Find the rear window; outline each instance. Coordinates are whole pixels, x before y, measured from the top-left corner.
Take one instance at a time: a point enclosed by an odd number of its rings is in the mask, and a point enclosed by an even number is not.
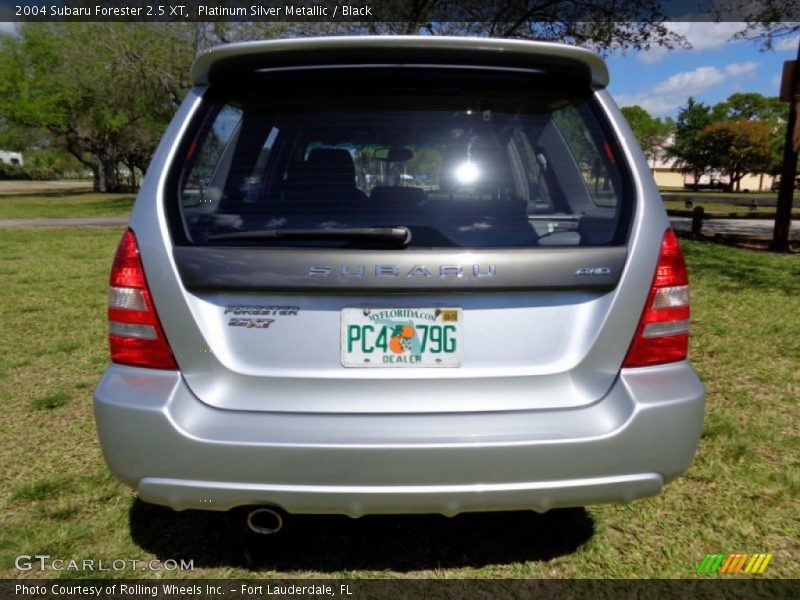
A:
[[[487,248],[553,246],[600,246],[624,243],[631,210],[630,187],[613,142],[608,136],[590,90],[573,88],[542,73],[504,73],[469,70],[383,68],[254,74],[247,86],[230,83],[208,91],[204,110],[176,165],[171,196],[180,239],[191,245],[257,245],[307,247],[380,247],[386,240],[354,233],[401,228],[409,232],[406,246]]]

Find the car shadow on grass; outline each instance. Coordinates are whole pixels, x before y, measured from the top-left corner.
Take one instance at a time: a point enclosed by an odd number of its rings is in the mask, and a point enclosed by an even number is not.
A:
[[[177,511],[145,503],[137,499],[130,510],[130,530],[134,542],[160,559],[194,560],[194,568],[233,567],[256,571],[299,571],[334,572],[360,570],[389,570],[398,572],[465,567],[479,568],[490,565],[504,565],[529,561],[545,561],[574,552],[594,535],[594,521],[584,508],[560,509],[541,514],[528,511],[464,514],[451,518],[435,515],[370,516],[354,519],[344,516],[289,515],[280,533],[269,536],[256,535],[246,528],[246,510],[238,509],[224,513],[201,511]]]

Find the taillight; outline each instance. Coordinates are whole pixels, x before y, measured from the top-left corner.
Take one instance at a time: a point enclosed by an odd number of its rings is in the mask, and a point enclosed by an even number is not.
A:
[[[663,237],[655,273],[644,309],[633,340],[623,365],[625,367],[640,367],[678,361],[686,359],[688,346],[690,309],[688,277],[687,270],[677,237],[671,229],[667,229]]]
[[[160,369],[177,369],[177,365],[162,329],[148,288],[139,254],[138,245],[133,231],[128,229],[123,236],[117,249],[111,271],[108,301],[109,341],[112,361],[121,364]]]

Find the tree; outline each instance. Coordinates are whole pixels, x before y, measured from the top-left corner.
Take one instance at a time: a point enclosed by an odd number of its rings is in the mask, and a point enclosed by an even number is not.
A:
[[[16,35],[0,35],[0,114],[9,123],[30,128],[44,128],[74,156],[94,172],[95,188],[116,191],[123,187],[119,174],[120,163],[127,164],[132,172],[144,169],[166,125],[189,85],[188,68],[195,50],[191,26],[180,24],[141,23],[23,23]]]
[[[786,131],[784,135],[782,157],[780,169],[781,181],[777,202],[775,224],[770,248],[775,251],[784,252],[788,251],[794,193],[794,183],[797,173],[798,153],[794,146],[793,135],[796,125],[797,107],[798,101],[796,97],[789,105]],[[795,37],[800,29],[800,13],[797,1],[773,0],[762,0],[745,19],[747,26],[735,37],[761,40],[766,51],[772,49],[775,41],[787,37]],[[800,45],[799,43],[796,60],[800,63]],[[796,88],[798,82],[796,75],[792,85]]]
[[[417,34],[436,35],[466,35],[564,42],[590,47],[600,51],[615,49],[647,49],[654,45],[669,47],[688,47],[685,38],[666,27],[661,0],[632,0],[622,3],[605,0],[505,0],[501,2],[487,2],[483,0],[386,0],[380,4],[384,14],[391,15],[391,21],[322,23],[211,23],[202,28],[199,35],[209,44],[277,37],[301,37],[311,35]]]
[[[678,164],[683,172],[691,174],[696,182],[712,165],[706,148],[698,143],[698,136],[712,122],[711,111],[706,105],[689,96],[686,107],[681,108],[675,122],[675,139],[673,144],[667,148],[667,154],[677,159]]]
[[[736,186],[738,192],[741,179],[748,173],[758,173],[766,171],[769,167],[771,159],[771,148],[770,139],[773,134],[768,122],[760,121],[739,120],[713,123],[704,128],[696,138],[697,145],[707,158],[710,167],[718,170],[729,177],[732,186]]]
[[[500,3],[471,0],[386,0],[395,6],[393,22],[287,23],[44,23],[21,23],[16,35],[0,34],[0,121],[15,127],[44,130],[94,173],[96,189],[115,190],[121,188],[120,165],[127,165],[130,172],[143,171],[166,124],[188,88],[189,66],[198,51],[218,43],[275,37],[295,37],[316,34],[414,33],[475,35],[574,42],[601,50],[685,45],[685,39],[665,27],[659,0],[632,0],[621,6],[604,0],[510,0]]]
[[[666,28],[660,0],[631,0],[621,3],[604,0],[507,0],[503,2],[487,2],[483,0],[401,0],[395,13],[403,23],[371,24],[374,33],[383,33],[388,27],[399,33],[452,34],[557,41],[592,47],[603,51],[613,49],[648,49],[652,44],[671,47],[686,46],[685,39]]]
[[[757,93],[735,93],[726,100],[715,105],[712,110],[712,119],[716,121],[728,121],[745,119],[769,122],[778,125],[785,123],[785,105],[776,97],[767,97]]]
[[[633,132],[648,159],[654,162],[661,154],[672,131],[671,124],[653,117],[643,108],[639,106],[629,106],[621,109]]]
[[[786,134],[786,122],[785,107],[778,97],[769,97],[756,93],[735,93],[726,100],[715,105],[712,109],[712,117],[714,121],[732,121],[743,120],[763,122],[771,129],[770,144],[770,160],[768,166],[761,172],[776,176],[781,172],[783,157],[783,139]]]
[[[737,7],[752,10],[742,20],[741,15],[735,20],[746,22],[746,26],[734,36],[734,39],[748,39],[760,41],[763,46],[764,50],[772,50],[776,42],[789,37],[795,37],[800,30],[800,6],[796,0],[760,0],[746,4]]]

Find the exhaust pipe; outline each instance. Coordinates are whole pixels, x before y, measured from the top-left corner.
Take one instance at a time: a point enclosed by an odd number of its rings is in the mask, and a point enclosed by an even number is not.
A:
[[[277,533],[283,528],[283,517],[279,511],[269,508],[259,508],[249,511],[246,519],[248,528],[255,533],[261,535],[269,535]]]

